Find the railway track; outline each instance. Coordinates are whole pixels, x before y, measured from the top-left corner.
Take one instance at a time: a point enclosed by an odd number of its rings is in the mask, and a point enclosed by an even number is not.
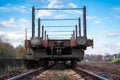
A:
[[[43,67],[24,73],[20,75],[18,75],[8,79],[9,80],[109,80],[107,79],[102,77],[91,72],[89,72],[85,70],[78,68],[79,67],[74,68],[62,67],[56,68],[56,66],[53,67],[48,69],[41,68]],[[59,66],[58,64],[57,67]]]
[[[30,71],[16,76],[10,78],[7,80],[19,80],[28,79],[28,80],[32,78],[32,77],[37,75],[44,71],[45,71],[45,69],[41,67],[42,68],[40,68],[33,70]]]
[[[100,76],[93,73],[80,68],[77,67],[72,69],[79,74],[83,77],[84,77],[85,80],[109,80],[105,78]]]

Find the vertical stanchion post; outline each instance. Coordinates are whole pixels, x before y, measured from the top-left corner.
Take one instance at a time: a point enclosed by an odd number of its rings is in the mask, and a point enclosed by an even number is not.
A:
[[[32,9],[32,38],[36,37],[35,36],[35,22],[34,24],[35,18],[35,10],[33,6]]]
[[[75,26],[76,28],[76,39],[77,37],[77,25]]]
[[[45,32],[45,41],[47,36],[46,35],[46,29]]]
[[[48,39],[48,33],[47,35],[47,41]]]
[[[78,20],[79,32],[79,37],[81,37],[81,20],[79,16]]]
[[[38,18],[38,37],[40,37],[40,18]]]
[[[87,36],[86,29],[87,31],[86,26],[86,7],[84,5],[83,12],[83,36],[86,37],[87,37]]]
[[[44,37],[44,25],[42,25],[42,40]]]
[[[72,38],[75,39],[75,31],[73,29],[73,34]]]
[[[27,28],[25,28],[25,40],[27,40]]]

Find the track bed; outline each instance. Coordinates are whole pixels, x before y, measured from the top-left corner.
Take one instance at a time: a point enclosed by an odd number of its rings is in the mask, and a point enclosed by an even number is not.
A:
[[[59,63],[53,66],[51,66],[47,69],[42,68],[36,69],[26,73],[19,75],[9,79],[7,80],[25,80],[23,79],[32,80],[108,80],[98,75],[94,74],[90,72],[88,72],[79,68],[75,67],[76,68],[70,68],[68,65],[66,66],[61,63]]]
[[[81,76],[71,69],[49,69],[51,70],[46,70],[46,71],[40,74],[36,77],[33,78],[33,80],[83,80],[85,79],[81,77]]]

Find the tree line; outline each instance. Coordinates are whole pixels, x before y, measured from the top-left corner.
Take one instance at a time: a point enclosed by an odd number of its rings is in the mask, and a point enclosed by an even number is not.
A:
[[[26,51],[24,47],[20,45],[15,48],[13,47],[14,46],[9,43],[9,39],[7,39],[5,35],[0,35],[0,58],[14,58],[12,59],[19,58],[17,59],[25,58],[25,55]]]

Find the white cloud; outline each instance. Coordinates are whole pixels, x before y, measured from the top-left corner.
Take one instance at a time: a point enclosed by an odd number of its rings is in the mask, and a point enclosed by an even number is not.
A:
[[[27,7],[24,5],[18,5],[6,4],[5,6],[1,7],[0,8],[1,11],[11,12],[15,11],[15,12],[28,13]]]
[[[120,7],[117,7],[113,9],[117,10],[116,11],[120,12]]]
[[[48,0],[48,6],[45,7],[49,8],[62,8],[63,7],[62,0]],[[39,10],[36,15],[37,18],[42,17],[46,17],[53,16],[54,12],[56,12],[54,9],[53,11],[47,10]]]
[[[34,3],[38,3],[43,2],[43,3],[47,1],[48,0],[28,0],[29,2]]]
[[[120,36],[120,33],[117,32],[110,32],[110,31],[106,31],[103,33],[103,37],[108,37],[104,39],[104,38],[102,38],[103,39],[102,41],[96,40],[96,39],[94,40],[94,44],[95,45],[93,49],[89,48],[86,51],[87,54],[100,54],[100,55],[104,55],[105,53],[109,53],[109,54],[115,54],[120,52],[120,41],[116,41],[117,38]],[[111,37],[111,39],[108,38]],[[116,38],[117,37],[117,38]],[[116,39],[115,38],[116,38]],[[102,44],[102,45],[101,45]]]
[[[62,0],[48,0],[48,6],[45,7],[50,8],[62,8],[63,6],[62,7],[63,3],[62,5]],[[37,18],[42,17],[48,17],[53,15],[55,11],[56,13],[55,9],[54,11],[46,10],[39,10],[36,15]]]
[[[78,8],[76,7],[78,6],[73,3],[69,3],[63,4],[66,2],[63,0],[48,0],[48,6],[44,6],[44,7],[49,8]],[[50,11],[52,10],[39,10],[36,14],[36,16],[37,18],[42,17],[48,17],[52,16],[56,13],[58,12],[55,10]],[[76,14],[82,14],[84,13],[80,10],[64,10],[64,12]]]
[[[62,7],[62,0],[48,0],[49,4],[48,3],[48,8],[58,8]]]
[[[118,53],[120,52],[119,49],[120,51],[120,42],[116,42],[118,41],[114,42],[109,41],[107,42],[106,43],[104,47],[106,47],[108,49],[109,53],[113,54]]]
[[[107,19],[106,17],[101,19],[101,18],[96,17],[98,16],[88,16],[86,17],[88,20],[92,20],[94,24],[101,24],[102,22],[102,20]]]
[[[68,13],[73,14],[77,14],[75,15],[79,14],[82,15],[84,13],[80,10],[64,10],[64,12],[70,14]]]
[[[120,48],[120,43],[119,41],[116,45]]]
[[[114,32],[106,32],[104,33],[106,37],[119,37],[120,35],[120,33]]]
[[[52,11],[44,10],[39,10],[36,15],[37,18],[41,17],[45,17],[52,16],[53,12]]]
[[[19,19],[10,18],[9,20],[5,21],[0,21],[0,26],[1,24],[3,29],[0,31],[0,35],[4,35],[6,39],[10,40],[8,42],[12,44],[13,46],[14,44],[14,48],[15,47],[21,44],[24,44],[25,34],[25,28],[27,28],[32,25],[30,25],[30,21],[28,21],[28,20],[23,18]],[[30,35],[31,35],[30,31],[28,29],[28,39],[30,39]],[[9,30],[9,31],[6,30],[10,29]]]
[[[120,41],[117,42],[116,40],[116,42],[112,41],[113,42],[109,41],[105,41],[107,42],[102,43],[103,45],[95,43],[95,45],[92,50],[92,48],[86,48],[88,49],[84,52],[87,54],[94,54],[105,55],[105,53],[114,54],[116,54],[120,52]]]
[[[19,45],[18,44],[22,44],[21,43],[24,39],[24,34],[22,33],[9,32],[0,32],[0,35],[4,35],[5,38],[10,40],[8,42],[15,46]],[[16,43],[17,43],[17,44],[13,44]]]
[[[22,18],[18,20],[16,25],[18,25],[15,27],[20,27],[22,30],[31,26],[30,21],[26,19]]]
[[[8,21],[1,21],[0,23],[2,26],[3,27],[8,28],[12,28],[16,26],[14,18],[10,18]]]
[[[120,19],[120,16],[115,16],[115,18]]]
[[[73,12],[79,14],[81,14],[82,16],[83,12],[81,11],[74,10]]]
[[[98,17],[94,16],[88,16],[85,18],[92,20],[96,19]]]
[[[25,34],[24,31],[18,31],[14,32],[16,31],[12,32],[2,32],[4,31],[0,32],[0,35],[4,35],[5,39],[8,39],[9,44],[10,43],[15,47],[19,45],[23,45],[24,43],[25,38]],[[28,40],[30,37],[30,33],[28,33]]]
[[[82,10],[63,10],[66,12],[76,14],[81,14],[82,15],[83,14]],[[67,8],[78,8],[78,6],[76,4],[72,3],[68,3],[68,4],[64,6]]]
[[[28,20],[23,18],[19,19],[14,20],[16,19],[13,18],[8,19],[10,20],[4,21],[0,21],[0,24],[2,28],[14,28],[12,29],[17,28],[22,29],[26,27],[29,27],[30,25],[30,21],[28,21]]]
[[[116,8],[112,8],[119,13],[120,13],[120,7],[114,7]],[[120,15],[116,15],[114,16],[116,19],[120,19]]]
[[[73,3],[68,3],[68,7],[73,8],[78,8],[76,7],[78,6]]]
[[[68,16],[61,14],[57,15],[53,18],[59,19],[62,18],[66,18]]]
[[[101,22],[101,20],[97,20],[93,21],[95,24],[100,24]]]
[[[0,7],[0,10],[3,11],[8,11],[10,10],[6,7]]]

